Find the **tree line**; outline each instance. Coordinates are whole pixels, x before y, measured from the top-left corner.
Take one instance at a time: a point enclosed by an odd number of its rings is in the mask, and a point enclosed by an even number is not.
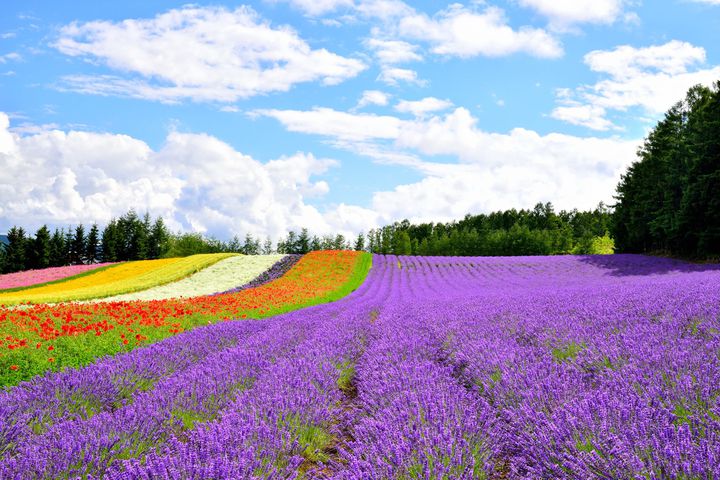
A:
[[[468,215],[458,222],[411,224],[408,219],[360,234],[351,240],[340,234],[319,236],[310,234],[307,228],[290,232],[275,245],[269,238],[262,240],[248,233],[242,240],[237,236],[225,242],[196,233],[171,234],[160,216],[153,220],[148,213],[141,217],[133,209],[117,219],[112,219],[102,232],[96,223],[87,230],[82,224],[68,230],[56,229],[52,232],[44,225],[32,237],[22,227],[14,226],[8,232],[8,245],[0,249],[0,271],[4,273],[57,266],[176,257],[202,253],[236,252],[247,254],[292,253],[302,254],[315,250],[363,250],[379,254],[418,255],[542,255],[576,253],[612,253],[612,240],[607,234],[610,224],[610,210],[601,203],[594,211],[580,212],[575,210],[556,213],[551,203],[537,204],[533,210],[509,210],[477,215]]]
[[[361,250],[382,254],[416,255],[493,256],[613,253],[613,242],[608,233],[611,222],[611,210],[602,203],[592,211],[564,210],[556,213],[551,203],[538,203],[533,209],[509,210],[477,215],[468,215],[460,221],[413,224],[405,220],[360,234],[354,240],[348,240],[342,235],[310,236],[306,228],[299,233],[292,231],[278,243],[278,251],[282,253],[304,253],[320,249],[348,249]]]
[[[552,203],[539,203],[532,209],[513,209],[486,214],[466,215],[462,220],[445,223],[425,223],[413,224],[406,220],[369,231],[366,238],[358,238],[358,244],[364,243],[366,250],[375,253],[408,255],[501,256],[613,253],[613,241],[608,234],[611,220],[611,210],[601,202],[593,211],[580,211],[576,210],[555,212]]]
[[[622,177],[617,188],[616,203],[611,229],[618,251],[636,253],[659,253],[701,259],[720,258],[720,82],[716,82],[713,87],[695,86],[688,91],[684,99],[673,106],[649,134],[638,152],[638,158]]]

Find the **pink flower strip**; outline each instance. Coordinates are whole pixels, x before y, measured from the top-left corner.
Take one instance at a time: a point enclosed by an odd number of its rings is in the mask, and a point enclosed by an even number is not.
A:
[[[98,263],[100,264],[78,265],[31,270],[0,275],[0,290],[29,286],[48,282],[76,275],[91,270],[111,264],[112,263]]]

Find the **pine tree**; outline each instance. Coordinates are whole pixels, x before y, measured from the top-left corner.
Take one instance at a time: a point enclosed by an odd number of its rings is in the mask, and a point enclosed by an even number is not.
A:
[[[86,239],[85,248],[85,259],[88,264],[93,264],[98,263],[100,257],[99,236],[99,229],[97,224],[93,224],[90,230]]]
[[[8,243],[5,254],[5,273],[10,273],[20,271],[27,269],[27,260],[26,253],[28,240],[25,235],[25,230],[21,227],[13,226],[7,233]]]
[[[63,266],[66,265],[66,254],[67,248],[65,240],[65,235],[62,230],[56,228],[49,242],[49,265],[53,267]]]
[[[258,240],[254,239],[253,234],[247,233],[245,237],[244,243],[242,247],[242,252],[246,255],[255,255],[259,254],[260,249],[260,245]]]
[[[115,219],[112,219],[103,230],[101,241],[102,255],[103,262],[112,262],[119,261],[121,253],[120,242],[120,237],[121,232]]]
[[[84,226],[81,224],[76,227],[75,232],[70,245],[70,264],[83,264],[85,259],[86,242]]]
[[[411,240],[408,232],[403,230],[398,233],[394,251],[393,253],[397,255],[410,255],[412,252],[411,244]]]
[[[154,259],[161,258],[167,251],[169,246],[168,243],[170,238],[170,234],[165,225],[162,217],[158,217],[151,228],[148,243],[148,258]],[[230,250],[234,252],[238,250]]]
[[[34,256],[32,266],[32,268],[46,268],[50,266],[51,262],[50,233],[47,226],[43,225],[36,233],[33,243]]]
[[[333,240],[332,249],[337,250],[343,250],[347,249],[346,243],[344,235],[340,234],[337,234]]]
[[[270,237],[266,237],[266,239],[263,245],[262,253],[265,255],[269,255],[274,253],[273,250],[273,245],[272,241]]]
[[[297,253],[305,254],[310,251],[310,239],[309,234],[307,228],[302,228],[297,240]]]
[[[363,251],[365,247],[365,242],[364,233],[360,232],[355,242],[354,249],[354,250],[359,251]]]

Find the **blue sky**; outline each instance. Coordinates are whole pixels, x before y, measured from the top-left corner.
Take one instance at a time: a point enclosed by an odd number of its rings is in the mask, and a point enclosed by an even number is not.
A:
[[[144,1],[105,2],[4,1],[0,37],[0,232],[17,223],[30,228],[106,222],[130,208],[163,216],[175,230],[199,231],[222,238],[249,233],[276,238],[288,230],[306,226],[318,234],[340,231],[351,234],[397,220],[446,220],[498,209],[531,207],[537,202],[552,201],[558,209],[591,208],[601,201],[612,202],[614,187],[648,130],[692,84],[720,81],[720,1],[530,0],[404,3],[398,0],[273,0],[243,3]]]

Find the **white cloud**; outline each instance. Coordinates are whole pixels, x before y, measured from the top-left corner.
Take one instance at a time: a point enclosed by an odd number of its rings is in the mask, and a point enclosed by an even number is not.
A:
[[[696,3],[702,3],[712,5],[720,5],[720,0],[690,0]]]
[[[397,137],[401,120],[391,116],[382,116],[371,114],[355,114],[343,112],[327,108],[315,108],[309,111],[293,110],[255,110],[254,114],[274,118],[280,122],[290,131],[328,136],[345,141],[363,141],[373,139],[391,139]]]
[[[623,15],[626,0],[518,0],[520,5],[533,9],[542,15],[548,18],[552,26],[559,28],[567,27],[574,24],[586,23],[597,24],[611,24]]]
[[[682,98],[690,87],[697,84],[710,85],[720,77],[720,66],[702,68],[705,64],[705,50],[688,43],[674,40],[661,45],[640,48],[624,45],[608,51],[592,51],[583,58],[590,69],[607,77],[592,85],[583,85],[573,90],[563,89],[558,90],[558,107],[550,114],[556,118],[598,130],[606,130],[615,126],[605,117],[608,111],[624,112],[639,107],[644,113],[654,117],[665,111]]]
[[[128,76],[110,75],[77,75],[64,78],[67,88],[87,93],[110,95],[123,95],[167,102],[185,100],[230,102],[264,93],[289,90],[296,83],[318,81],[331,86],[355,76],[366,67],[360,60],[340,56],[323,49],[313,49],[290,27],[273,27],[247,6],[231,10],[220,7],[185,7],[160,14],[150,19],[128,19],[121,22],[99,21],[71,24],[63,27],[54,46],[64,54],[102,63],[119,72],[126,72]]]
[[[374,51],[375,55],[382,64],[394,64],[412,61],[418,61],[422,60],[422,56],[417,53],[418,46],[399,40],[386,40],[375,38],[370,38],[364,43],[367,47]]]
[[[400,19],[398,29],[400,35],[428,42],[433,52],[440,55],[455,56],[466,58],[477,56],[499,57],[521,52],[543,58],[556,58],[562,56],[563,50],[558,40],[543,30],[524,26],[516,31],[508,25],[503,10],[496,7],[488,7],[482,12],[471,10],[458,4],[454,4],[432,17],[423,14],[408,15]]]
[[[275,3],[282,1],[286,2],[310,16],[321,16],[335,11],[343,7],[353,7],[355,1],[351,0],[270,0]]]
[[[363,92],[362,96],[357,105],[356,108],[361,108],[368,105],[372,105],[385,106],[388,104],[390,96],[386,93],[381,91],[375,90],[367,90]]]
[[[414,13],[414,9],[402,1],[398,0],[360,0],[356,6],[356,10],[362,15],[369,18],[376,18],[387,21],[391,21],[399,17],[410,15]]]
[[[20,135],[10,130],[8,116],[0,111],[0,216],[0,230],[17,223],[33,230],[44,223],[61,226],[95,222],[103,223],[133,207],[142,213],[147,209],[154,215],[162,215],[173,229],[197,230],[223,238],[247,232],[276,238],[290,229],[305,226],[320,234],[338,230],[348,232],[346,225],[340,223],[341,213],[320,211],[305,201],[310,197],[322,197],[330,189],[326,181],[314,179],[336,165],[336,161],[317,158],[311,154],[299,153],[263,163],[241,153],[214,137],[202,134],[170,133],[161,149],[154,150],[141,141],[125,135],[52,130],[29,135]]]
[[[347,235],[405,217],[415,221],[448,220],[472,213],[499,209],[529,207],[540,201],[551,201],[559,208],[592,208],[600,201],[610,201],[620,174],[634,159],[639,142],[608,138],[584,138],[559,134],[540,135],[530,130],[514,129],[507,133],[489,133],[477,128],[477,121],[466,108],[457,108],[445,114],[407,120],[386,116],[347,113],[324,108],[307,111],[260,110],[253,113],[278,119],[288,130],[325,136],[336,145],[376,159],[380,163],[406,166],[423,175],[421,180],[374,193],[369,207],[341,204],[321,210],[307,202],[310,197],[323,197],[332,186],[318,177],[336,165],[334,160],[320,159],[308,153],[298,153],[263,163],[239,152],[217,138],[203,134],[169,133],[164,145],[155,151],[142,141],[123,135],[53,130],[22,136],[10,130],[8,116],[0,113],[0,205],[0,229],[16,222],[34,229],[43,223],[64,225],[96,221],[103,223],[131,207],[165,217],[173,228],[202,231],[223,238],[247,232],[275,237],[304,226],[320,234],[339,231]],[[442,162],[431,159],[442,155]]]
[[[705,50],[701,47],[696,47],[689,43],[674,40],[662,45],[638,48],[627,45],[617,47],[612,50],[606,51],[598,50],[589,52],[584,58],[585,63],[594,71],[608,74],[617,79],[631,79],[645,73],[664,73],[670,75],[677,75],[687,72],[688,68],[694,65],[704,63],[706,56]]]
[[[523,129],[515,129],[506,134],[487,133],[476,128],[476,120],[462,107],[442,117],[421,121],[403,123],[395,147],[416,151],[424,155],[450,155],[459,158],[459,164],[426,163],[421,168],[426,177],[418,183],[399,186],[389,192],[377,192],[372,205],[386,218],[407,218],[418,221],[458,218],[468,213],[512,208],[526,208],[540,201],[551,201],[559,208],[593,208],[600,200],[609,202],[620,175],[635,158],[635,151],[639,142],[614,139],[583,138],[559,134],[540,135],[535,132]]]
[[[21,55],[15,52],[11,52],[11,53],[0,55],[0,64],[4,64],[10,61],[17,61],[21,59]]]
[[[377,78],[377,80],[392,86],[396,86],[401,82],[419,85],[420,86],[424,86],[428,83],[424,80],[419,79],[416,71],[409,69],[397,68],[383,67],[380,74]]]
[[[397,103],[395,110],[404,113],[410,113],[417,117],[423,117],[430,113],[444,110],[449,108],[454,104],[447,100],[443,100],[433,97],[427,97],[417,101],[411,101],[403,100]]]
[[[501,209],[530,207],[539,201],[551,201],[559,208],[593,208],[600,201],[610,202],[620,175],[635,158],[635,152],[640,142],[609,138],[578,137],[554,133],[546,135],[523,129],[515,129],[505,134],[484,132],[476,127],[477,121],[466,108],[458,108],[446,114],[412,120],[402,120],[387,116],[354,115],[327,109],[316,109],[312,111],[275,111],[271,114],[289,130],[325,136],[338,145],[355,153],[372,157],[379,163],[400,165],[412,168],[423,175],[423,179],[415,183],[400,185],[389,191],[374,192],[371,209],[381,221],[388,222],[405,218],[417,221],[448,220],[472,213]],[[430,160],[433,156],[454,157],[457,163],[441,163]],[[361,136],[351,132],[366,132],[369,127],[380,123],[387,126]],[[339,130],[335,124],[341,116],[343,127]]]

